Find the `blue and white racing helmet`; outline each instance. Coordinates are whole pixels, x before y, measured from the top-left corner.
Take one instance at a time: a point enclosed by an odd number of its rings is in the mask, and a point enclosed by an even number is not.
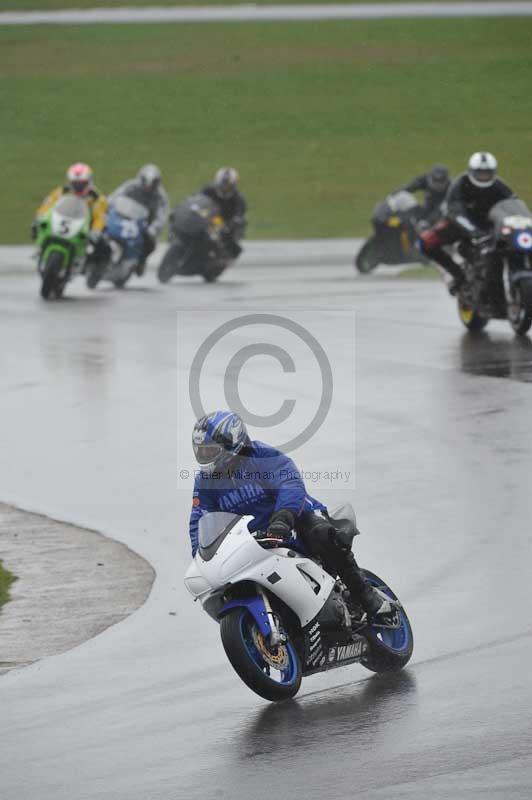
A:
[[[192,436],[192,443],[196,459],[201,468],[207,471],[222,467],[240,452],[249,440],[245,425],[238,414],[228,411],[215,411],[204,416],[195,423]]]

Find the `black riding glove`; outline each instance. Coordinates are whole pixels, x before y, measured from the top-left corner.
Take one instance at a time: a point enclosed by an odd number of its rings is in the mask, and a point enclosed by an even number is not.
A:
[[[295,523],[295,516],[292,511],[285,509],[281,509],[273,514],[268,527],[267,534],[270,538],[289,539]]]

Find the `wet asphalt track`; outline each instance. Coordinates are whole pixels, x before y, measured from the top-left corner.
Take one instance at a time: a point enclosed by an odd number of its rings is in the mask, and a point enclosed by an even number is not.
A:
[[[517,341],[502,322],[475,340],[463,332],[443,288],[435,283],[382,278],[356,279],[349,266],[234,269],[216,286],[191,281],[159,289],[152,278],[122,293],[103,290],[90,294],[73,283],[63,304],[40,303],[34,276],[0,277],[0,499],[94,527],[126,542],[152,562],[158,577],[148,602],[137,614],[76,649],[1,678],[0,794],[3,800],[139,800],[309,798],[487,798],[524,799],[532,796],[532,641],[531,606],[532,341]],[[187,598],[181,579],[189,560],[186,523],[190,500],[188,491],[176,487],[176,308],[184,303],[198,307],[197,324],[204,326],[213,306],[281,312],[296,302],[315,309],[324,327],[336,325],[335,312],[354,305],[357,311],[357,490],[354,499],[364,535],[356,542],[359,561],[388,578],[408,608],[416,637],[415,655],[407,672],[389,678],[374,678],[360,666],[349,667],[305,680],[297,702],[271,707],[244,688],[225,661],[216,626]],[[327,454],[344,444],[341,428],[335,440],[312,442],[309,451],[314,469],[323,466]]]

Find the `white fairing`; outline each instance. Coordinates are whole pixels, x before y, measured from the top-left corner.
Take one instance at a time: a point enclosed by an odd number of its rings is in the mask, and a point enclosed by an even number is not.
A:
[[[386,199],[390,210],[394,213],[404,213],[418,206],[418,202],[415,196],[406,190],[402,190],[392,195],[389,195]]]
[[[248,531],[247,524],[250,518],[243,517],[227,535],[212,558],[205,562],[198,551],[185,576],[185,584],[190,593],[204,604],[212,593],[229,583],[252,581],[266,588],[285,602],[299,618],[302,626],[308,624],[321,610],[334,587],[334,579],[311,560],[285,548],[265,549],[258,544]]]
[[[523,230],[532,228],[532,218],[524,216],[515,215],[513,216],[509,216],[504,218],[503,223],[505,226],[510,227],[514,230]]]
[[[58,236],[65,239],[70,239],[77,235],[84,225],[85,219],[83,218],[72,218],[68,216],[65,216],[55,209],[53,209],[51,217],[51,228],[53,233]]]

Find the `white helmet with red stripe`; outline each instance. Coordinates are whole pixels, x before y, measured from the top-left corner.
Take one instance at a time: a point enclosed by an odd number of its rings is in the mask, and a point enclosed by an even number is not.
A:
[[[80,197],[84,197],[92,190],[92,169],[86,164],[81,162],[77,162],[72,164],[67,171],[67,176],[68,184],[73,193]]]

